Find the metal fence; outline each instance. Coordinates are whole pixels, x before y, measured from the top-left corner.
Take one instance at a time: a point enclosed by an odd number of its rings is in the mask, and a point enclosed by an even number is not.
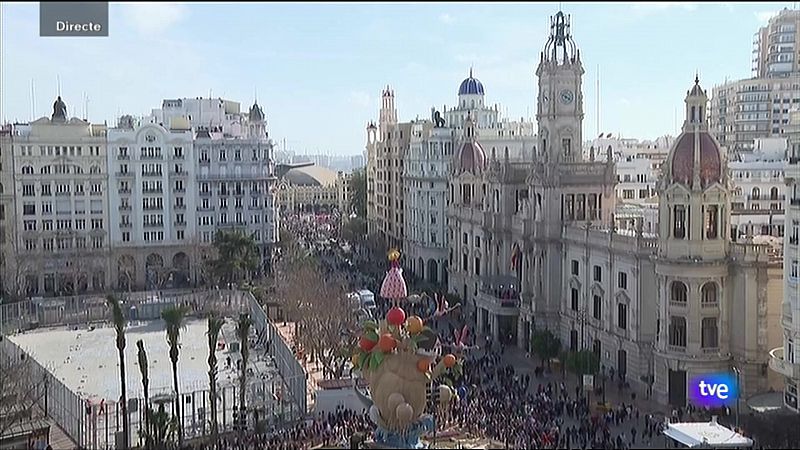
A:
[[[194,314],[201,314],[210,309],[235,317],[238,313],[249,309],[259,341],[268,340],[268,353],[260,355],[258,345],[254,350],[253,357],[266,357],[272,361],[273,369],[255,373],[247,382],[248,428],[263,431],[304,418],[307,413],[306,373],[252,294],[244,291],[217,291],[210,294],[205,292],[163,293],[158,301],[190,305]],[[112,449],[117,447],[118,435],[122,433],[121,408],[117,402],[97,403],[79,395],[70,389],[20,347],[8,339],[1,339],[0,344],[0,357],[19,360],[24,356],[31,364],[33,380],[42,380],[32,384],[40,399],[40,406],[79,446],[96,449]],[[86,321],[80,310],[99,305],[98,297],[87,296],[83,297],[49,299],[43,302],[34,300],[8,305],[0,305],[0,323],[5,331],[15,331],[20,328],[26,329],[32,324],[43,325],[70,324],[79,315],[78,323]],[[181,394],[181,410],[180,419],[185,439],[211,435],[210,393],[207,384],[200,384]],[[234,431],[234,412],[239,402],[239,384],[220,382],[217,391],[217,421],[220,433]],[[128,398],[130,443],[140,442],[145,420],[144,398]],[[171,387],[150,388],[151,408],[155,409],[157,403],[163,403],[166,411],[175,414],[174,392]],[[140,307],[154,300],[145,293],[124,298],[126,305]],[[48,316],[45,311],[52,307],[54,301],[64,309],[57,314]],[[97,306],[97,320],[109,320],[108,312],[100,313]]]

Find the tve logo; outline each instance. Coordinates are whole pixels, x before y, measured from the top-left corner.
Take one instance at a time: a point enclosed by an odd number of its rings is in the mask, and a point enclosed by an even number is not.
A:
[[[717,373],[698,376],[691,380],[689,388],[691,401],[698,406],[709,407],[718,407],[733,405],[738,397],[738,386],[735,378],[732,374],[726,373]]]

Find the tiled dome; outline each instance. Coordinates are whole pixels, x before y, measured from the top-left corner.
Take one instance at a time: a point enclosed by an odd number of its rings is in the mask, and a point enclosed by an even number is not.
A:
[[[698,135],[700,149],[700,180],[703,187],[722,180],[722,165],[719,147],[709,133],[705,131],[685,132],[678,138],[673,151],[671,170],[671,177],[673,182],[680,182],[689,185],[693,182],[695,133]]]
[[[484,170],[486,163],[486,156],[484,151],[478,142],[468,142],[462,145],[459,157],[460,170],[463,172],[468,171],[475,173]]]
[[[470,70],[470,74],[468,78],[462,81],[461,86],[460,84],[458,95],[484,95],[484,88],[481,82],[477,79],[472,76],[472,70]]]

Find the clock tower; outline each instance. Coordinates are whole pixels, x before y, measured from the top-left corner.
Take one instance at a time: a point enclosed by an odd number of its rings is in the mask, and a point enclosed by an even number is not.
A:
[[[537,105],[538,137],[538,158],[551,162],[576,162],[582,160],[582,122],[584,115],[583,109],[582,76],[585,72],[580,59],[580,52],[572,39],[570,27],[570,17],[560,11],[551,19],[550,36],[540,56],[540,62],[536,72],[539,90]]]

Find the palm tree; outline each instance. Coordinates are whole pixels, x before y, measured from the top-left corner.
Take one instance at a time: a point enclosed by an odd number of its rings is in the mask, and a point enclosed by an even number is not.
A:
[[[241,313],[237,325],[237,336],[240,342],[240,350],[242,358],[240,381],[239,399],[240,411],[240,416],[246,425],[246,386],[247,364],[249,357],[249,332],[253,322],[248,313]],[[240,433],[244,433],[244,425],[240,429]]]
[[[210,262],[212,269],[224,284],[238,282],[243,273],[248,281],[252,273],[258,269],[260,262],[259,250],[254,238],[239,231],[231,232],[218,231],[214,238],[214,246],[217,252],[217,258]]]
[[[208,358],[209,372],[210,401],[211,413],[211,429],[213,442],[216,443],[218,436],[217,409],[217,375],[218,371],[217,367],[216,348],[220,332],[224,323],[224,319],[212,312],[208,317],[207,330],[209,354]]]
[[[189,308],[182,306],[173,306],[162,311],[161,315],[166,325],[166,335],[170,350],[169,354],[172,365],[173,379],[173,383],[175,394],[175,406],[174,415],[178,424],[178,436],[179,446],[183,446],[183,436],[181,406],[177,372],[177,366],[179,355],[179,348],[180,332],[185,327],[184,320]]]
[[[149,382],[148,369],[149,365],[143,341],[139,339],[136,344],[138,349],[138,364],[141,375],[145,404],[145,429],[144,433],[145,439],[145,448],[149,449],[152,447],[152,443],[147,439],[150,435],[149,418]]]
[[[126,346],[125,333],[125,327],[126,321],[121,308],[119,300],[116,296],[110,294],[106,296],[107,305],[112,309],[112,317],[116,334],[116,346],[118,351],[120,371],[121,397],[121,409],[123,421],[123,432],[124,434],[123,445],[124,450],[128,448],[129,434],[129,420],[127,412],[127,394],[124,350]]]

